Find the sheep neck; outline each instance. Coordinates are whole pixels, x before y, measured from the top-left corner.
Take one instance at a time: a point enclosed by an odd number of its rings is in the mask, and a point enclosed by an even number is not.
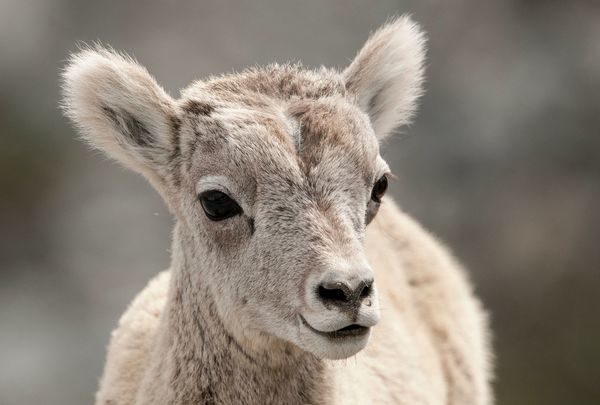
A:
[[[328,402],[329,392],[326,387],[330,386],[324,362],[285,342],[271,338],[260,342],[241,342],[229,333],[220,318],[210,288],[198,282],[198,269],[190,265],[196,262],[194,252],[176,236],[173,247],[174,255],[169,296],[162,319],[158,339],[141,390],[142,394],[140,403],[155,398],[160,402],[177,403],[319,403]]]

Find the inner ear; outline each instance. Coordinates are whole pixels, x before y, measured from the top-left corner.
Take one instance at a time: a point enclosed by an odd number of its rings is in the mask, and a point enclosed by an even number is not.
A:
[[[137,145],[141,147],[150,147],[155,141],[155,139],[148,129],[137,119],[133,115],[126,111],[119,111],[107,106],[103,106],[102,109],[106,115],[113,123],[116,129],[129,139],[127,140],[133,145]]]

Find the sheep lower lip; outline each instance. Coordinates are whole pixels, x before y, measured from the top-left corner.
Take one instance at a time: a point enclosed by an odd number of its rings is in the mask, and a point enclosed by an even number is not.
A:
[[[305,317],[300,316],[303,324],[308,328],[315,333],[328,338],[333,339],[340,339],[349,337],[353,337],[364,336],[369,332],[370,328],[356,324],[353,324],[337,330],[329,332],[320,331],[312,327],[304,318]]]

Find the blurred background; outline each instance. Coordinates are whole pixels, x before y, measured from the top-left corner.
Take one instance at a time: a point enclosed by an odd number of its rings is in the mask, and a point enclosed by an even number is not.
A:
[[[410,11],[429,34],[428,88],[415,124],[387,143],[384,155],[399,178],[391,190],[404,208],[447,243],[469,268],[477,290],[491,314],[497,360],[496,395],[500,404],[600,404],[600,1],[473,0],[331,1],[162,1],[0,0],[0,404],[91,404],[102,368],[109,334],[126,305],[154,274],[168,266],[172,220],[156,193],[140,178],[86,148],[59,111],[59,72],[69,52],[76,50],[78,41],[100,41],[135,55],[173,95],[193,79],[275,61],[302,60],[306,66],[346,66],[370,33],[391,16]]]

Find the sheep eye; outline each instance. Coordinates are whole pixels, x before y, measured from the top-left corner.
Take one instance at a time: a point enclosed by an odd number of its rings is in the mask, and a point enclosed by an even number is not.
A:
[[[205,214],[211,221],[220,221],[241,214],[242,210],[238,204],[226,194],[217,190],[209,190],[202,193],[198,196],[199,199]]]
[[[384,174],[380,179],[377,180],[372,190],[371,197],[372,200],[377,203],[381,203],[381,200],[387,190],[388,186],[388,182],[387,178]]]

